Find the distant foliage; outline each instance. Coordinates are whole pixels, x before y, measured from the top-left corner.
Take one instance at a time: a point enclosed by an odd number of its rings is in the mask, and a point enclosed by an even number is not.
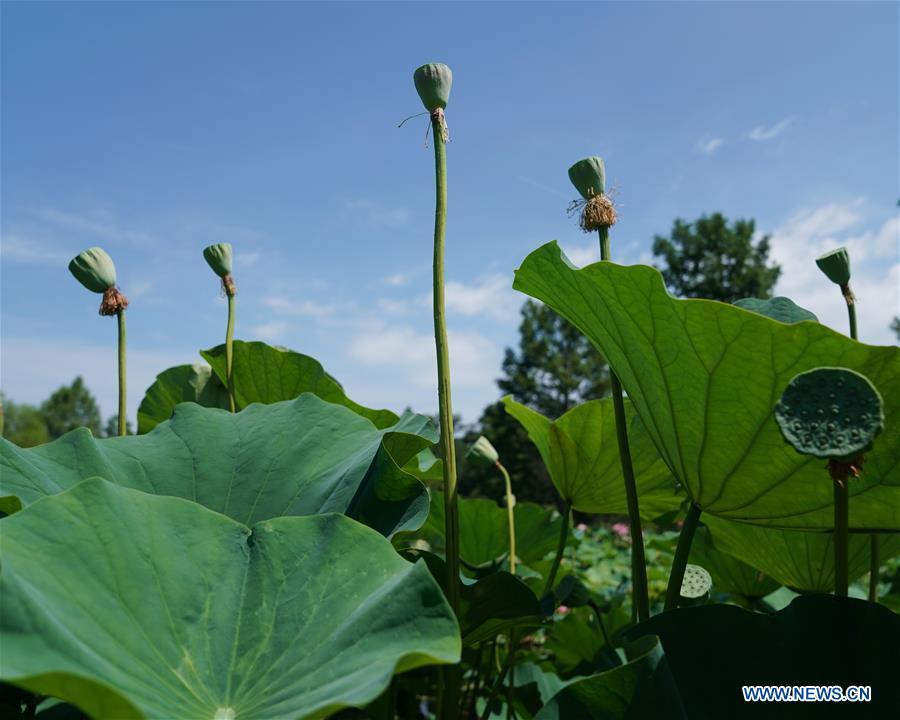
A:
[[[78,375],[70,386],[63,386],[58,389],[41,405],[41,409],[50,439],[53,440],[78,427],[88,427],[96,438],[101,436],[101,416],[96,400],[84,383],[83,378]]]
[[[704,215],[692,223],[679,219],[675,220],[669,237],[654,236],[653,255],[665,263],[659,268],[670,291],[678,297],[711,299],[730,303],[742,298],[768,298],[782,270],[778,264],[768,264],[770,236],[766,235],[754,244],[755,221],[740,219],[730,225],[720,212],[708,216]]]

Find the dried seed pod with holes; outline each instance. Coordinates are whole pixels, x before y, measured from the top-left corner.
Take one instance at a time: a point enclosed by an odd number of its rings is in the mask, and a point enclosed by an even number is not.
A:
[[[703,567],[692,564],[688,564],[685,569],[680,592],[680,598],[679,605],[686,606],[701,604],[707,600],[712,587],[712,579],[709,573]]]

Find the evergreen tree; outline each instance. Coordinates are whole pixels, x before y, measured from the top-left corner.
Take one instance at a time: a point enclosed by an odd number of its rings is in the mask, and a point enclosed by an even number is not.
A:
[[[737,220],[731,226],[719,212],[708,216],[704,215],[691,224],[679,219],[675,219],[670,237],[654,236],[653,255],[664,260],[664,266],[659,268],[670,291],[678,297],[711,299],[730,303],[745,297],[768,298],[781,272],[780,266],[767,264],[770,247],[768,234],[753,244],[755,225],[754,220]]]

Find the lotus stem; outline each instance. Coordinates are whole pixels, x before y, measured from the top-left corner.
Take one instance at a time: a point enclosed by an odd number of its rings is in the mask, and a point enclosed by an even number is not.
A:
[[[561,519],[561,526],[559,539],[553,563],[541,597],[545,596],[553,590],[556,577],[567,544],[569,529],[569,524],[571,512],[571,504],[566,501]]]
[[[226,358],[226,378],[230,412],[235,413],[236,409],[233,374],[233,341],[235,318],[235,294],[226,290],[228,305],[228,313],[225,348]]]
[[[117,311],[118,337],[118,392],[119,396],[118,411],[118,430],[119,436],[123,436],[127,435],[127,410],[126,391],[127,387],[126,376],[126,324],[124,308],[120,307]]]
[[[848,544],[849,530],[849,497],[847,481],[835,479],[834,484],[834,533],[833,537],[834,545],[835,579],[835,595],[839,597],[847,597],[849,584]]]
[[[880,558],[879,535],[873,532],[870,536],[870,569],[869,576],[868,597],[869,601],[878,603],[878,586],[879,578]]]
[[[510,573],[516,575],[516,541],[514,512],[515,502],[515,498],[512,492],[511,480],[508,472],[504,465],[498,460],[495,464],[498,469],[501,473],[504,479],[508,520],[509,542],[509,565]]]
[[[701,508],[692,502],[689,508],[680,534],[667,587],[664,606],[664,610],[668,611],[677,608],[681,593],[681,589],[693,539],[701,513]]]
[[[636,609],[638,621],[648,620],[650,616],[648,587],[641,520],[636,482],[630,452],[621,383],[615,373],[610,368],[610,382],[613,401],[617,438],[621,465],[624,479],[631,540],[631,561],[633,596],[633,603]],[[598,231],[601,253],[601,261],[611,261],[609,227],[600,227]]]

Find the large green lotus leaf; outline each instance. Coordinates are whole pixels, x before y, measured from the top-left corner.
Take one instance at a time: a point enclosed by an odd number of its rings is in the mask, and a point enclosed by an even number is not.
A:
[[[211,367],[202,363],[180,365],[169,368],[158,375],[155,381],[147,391],[138,409],[138,433],[143,434],[148,432],[159,423],[170,418],[176,405],[182,402],[194,402],[203,406],[224,409],[229,409],[228,395],[225,386],[213,372]]]
[[[862,477],[850,484],[850,526],[854,529],[900,530],[900,348],[865,346],[811,320],[788,325],[732,305],[700,299],[678,300],[666,291],[659,271],[645,266],[621,267],[605,261],[578,270],[563,255],[554,241],[531,253],[517,272],[514,287],[546,303],[581,330],[606,357],[617,374],[666,464],[683,484],[693,501],[705,512],[740,521],[786,528],[829,529],[833,526],[832,485],[822,462],[799,454],[785,443],[773,417],[773,408],[787,384],[796,374],[820,366],[838,366],[857,370],[873,382],[885,400],[885,430],[868,456]]]
[[[654,637],[643,637],[625,648],[627,662],[620,666],[582,679],[571,681],[550,700],[535,716],[535,720],[606,720],[654,718],[669,718],[673,720],[686,717],[659,639]]]
[[[866,601],[818,594],[798,596],[789,606],[773,614],[756,613],[731,605],[715,604],[664,612],[628,631],[627,636],[659,636],[689,718],[759,719],[778,720],[849,718],[895,718],[900,704],[900,685],[897,681],[898,649],[900,645],[900,617],[884,607]],[[744,702],[741,687],[757,685],[812,686],[871,686],[871,703],[808,702]]]
[[[743,524],[707,516],[706,521],[716,546],[781,583],[797,591],[830,592],[834,590],[834,550],[831,533],[817,532],[789,531]],[[861,577],[869,571],[870,557],[870,534],[854,533],[849,536],[848,559],[850,581]],[[883,562],[900,553],[900,534],[880,534],[880,557]]]
[[[97,719],[131,717],[236,720],[256,718],[323,718],[343,706],[362,706],[379,695],[394,674],[427,664],[457,662],[461,650],[458,628],[451,611],[424,563],[410,564],[396,554],[387,540],[356,522],[338,514],[275,518],[248,527],[184,499],[152,495],[94,478],[56,496],[46,498],[3,520],[3,570],[0,581],[4,601],[0,607],[0,677],[30,690],[70,701]]]
[[[704,568],[711,574],[714,590],[740,595],[749,600],[760,599],[773,592],[779,587],[779,583],[756,568],[740,560],[733,555],[719,548],[714,542],[711,534],[707,528],[702,527],[697,529],[691,545],[690,562]]]
[[[391,410],[367,408],[354,402],[346,396],[340,383],[324,370],[323,366],[314,358],[285,348],[275,347],[256,341],[252,342],[234,341],[233,373],[235,400],[239,409],[255,402],[267,404],[292,399],[305,392],[310,392],[329,402],[342,405],[367,418],[378,428],[384,428],[394,425],[399,419]],[[225,348],[223,344],[207,350],[200,351],[201,356],[209,363],[220,379],[226,380]]]
[[[325,371],[322,365],[312,357],[286,349],[274,347],[261,342],[234,341],[234,383],[237,409],[242,409],[255,402],[267,404],[293,399],[305,392],[310,392],[329,402],[344,406],[369,419],[380,429],[397,424],[398,416],[389,410],[375,410],[360,405],[347,398],[340,383]],[[210,364],[183,365],[170,368],[158,375],[155,381],[146,392],[138,410],[138,434],[147,433],[159,423],[170,418],[177,404],[189,401],[208,407],[228,408],[227,381],[225,361],[225,344],[199,352]]]
[[[460,558],[470,566],[481,566],[508,557],[509,547],[508,514],[505,509],[492,500],[481,498],[459,498]],[[526,564],[538,561],[554,550],[558,542],[561,519],[559,515],[550,510],[533,503],[517,503],[514,508],[517,554],[519,561]],[[429,517],[416,535],[428,541],[433,551],[443,554],[445,539],[445,522],[443,496],[438,492],[432,492]]]
[[[19,499],[25,505],[70,487],[87,477],[98,476],[124,486],[191,499],[247,525],[277,516],[342,512],[386,534],[418,528],[428,512],[428,494],[422,483],[399,468],[418,451],[430,445],[430,438],[407,434],[393,445],[407,453],[398,455],[386,447],[391,435],[404,435],[392,429],[379,429],[353,411],[306,393],[293,400],[269,405],[255,404],[236,414],[188,403],[179,404],[171,420],[161,423],[147,435],[95,440],[87,429],[77,429],[46,445],[22,450],[4,439],[0,444],[0,495]],[[396,427],[414,430],[418,425],[408,417]]]
[[[611,514],[627,514],[627,504],[618,448],[612,399],[590,401],[577,406],[554,421],[506,396],[502,401],[507,412],[520,422],[537,448],[556,488],[563,499],[581,512]],[[652,441],[636,416],[630,403],[625,402],[626,418],[631,429],[629,436],[642,516],[652,517],[678,508],[684,499],[670,471],[662,461]]]

